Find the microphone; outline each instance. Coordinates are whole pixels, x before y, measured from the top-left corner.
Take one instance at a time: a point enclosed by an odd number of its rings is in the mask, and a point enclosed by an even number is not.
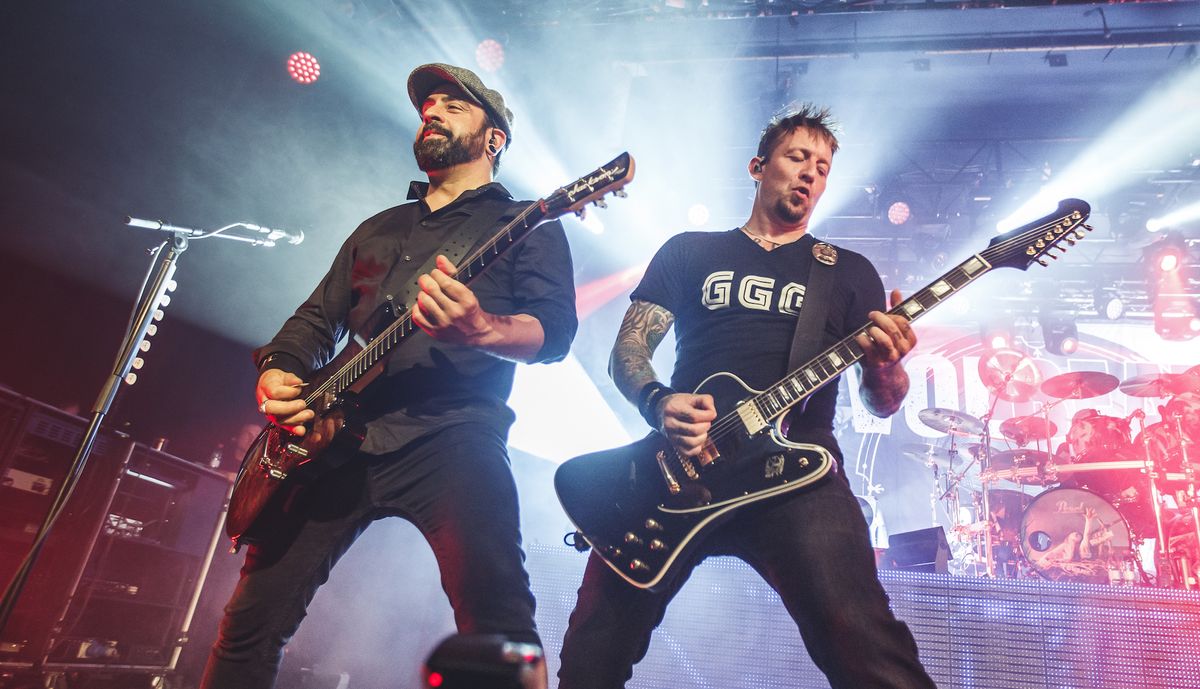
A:
[[[273,242],[283,240],[292,245],[299,245],[304,239],[304,235],[303,231],[295,232],[277,228],[269,228],[250,223],[242,223],[242,226],[252,231],[267,235],[266,240]]]
[[[125,224],[129,226],[162,231],[182,233],[189,236],[199,236],[205,234],[204,230],[173,225],[160,220],[148,220],[125,216]]]

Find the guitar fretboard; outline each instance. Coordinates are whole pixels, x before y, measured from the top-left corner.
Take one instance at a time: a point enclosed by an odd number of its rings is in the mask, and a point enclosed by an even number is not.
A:
[[[835,378],[865,355],[855,339],[871,328],[869,323],[827,349],[775,384],[752,399],[762,417],[768,421],[777,417]],[[887,313],[905,316],[913,322],[991,269],[991,265],[979,255],[974,255],[893,308]]]
[[[412,319],[411,307],[396,319],[355,356],[306,398],[306,404],[312,406],[326,394],[339,395],[348,389],[397,345],[419,329]],[[468,283],[491,265],[492,261],[518,242],[546,217],[538,201],[528,206],[509,223],[475,252],[466,258],[456,277],[461,282]]]

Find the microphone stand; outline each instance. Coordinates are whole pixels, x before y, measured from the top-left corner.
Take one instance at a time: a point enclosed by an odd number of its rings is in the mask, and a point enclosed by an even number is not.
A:
[[[200,239],[214,237],[264,246],[274,246],[276,237],[256,238],[225,234],[229,229],[241,226],[256,232],[267,229],[248,223],[237,222],[213,231],[208,231],[172,225],[159,221],[142,220],[126,216],[124,224],[172,233],[172,237],[150,251],[151,262],[114,363],[91,410],[92,417],[60,487],[32,543],[29,551],[5,589],[0,602],[0,633],[6,627],[16,606],[16,602],[55,523],[62,512],[82,474],[102,423],[113,405],[122,383],[133,384],[137,375],[130,370],[141,363],[136,355],[149,349],[147,337],[157,331],[154,323],[163,317],[162,309],[171,301],[167,293],[175,289],[174,275],[179,257],[188,248],[189,238]]]

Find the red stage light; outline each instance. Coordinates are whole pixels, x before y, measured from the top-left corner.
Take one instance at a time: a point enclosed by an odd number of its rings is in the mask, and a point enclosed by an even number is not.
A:
[[[482,41],[478,44],[475,53],[476,62],[481,69],[487,72],[493,73],[499,70],[503,66],[505,58],[504,48],[498,41],[489,38]]]
[[[428,686],[434,688],[442,686],[444,679],[440,673],[436,672],[430,672],[428,676]]]
[[[895,201],[887,208],[887,217],[890,223],[894,225],[901,225],[907,222],[911,216],[911,210],[908,204],[903,201]]]
[[[316,58],[308,52],[295,52],[287,59],[287,70],[292,79],[297,82],[303,84],[310,84],[316,81],[320,75],[320,66]]]

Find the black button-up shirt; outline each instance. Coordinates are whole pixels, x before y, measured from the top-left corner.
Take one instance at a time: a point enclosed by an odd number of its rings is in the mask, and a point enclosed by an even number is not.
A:
[[[497,231],[529,204],[515,201],[503,186],[495,182],[464,193],[448,205],[432,213],[423,199],[429,185],[413,182],[409,196],[417,201],[388,209],[364,221],[344,243],[327,274],[270,343],[255,351],[256,364],[275,353],[269,367],[285,369],[305,378],[331,360],[339,342],[349,336],[368,341],[381,330],[380,308],[390,297],[401,294],[416,272],[466,220],[481,212],[502,216],[495,224]],[[362,450],[375,455],[389,452],[429,432],[467,421],[485,422],[504,435],[515,417],[505,403],[510,393],[516,364],[469,347],[439,342],[418,331],[399,344],[388,361],[386,374],[367,388],[361,399],[368,432]],[[565,358],[577,328],[572,262],[562,225],[555,220],[533,230],[524,241],[509,249],[469,284],[484,310],[497,315],[528,314],[540,321],[545,341],[534,362],[551,362]],[[401,304],[399,312],[412,305]]]

